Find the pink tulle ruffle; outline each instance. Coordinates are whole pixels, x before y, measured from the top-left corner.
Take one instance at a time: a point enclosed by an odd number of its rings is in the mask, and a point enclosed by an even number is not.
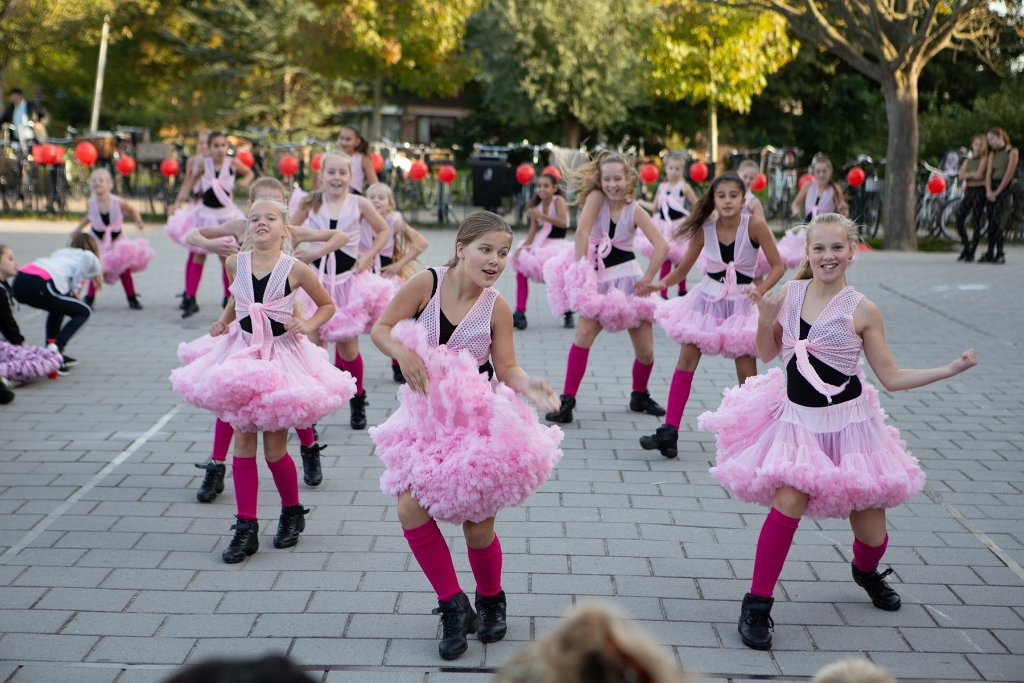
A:
[[[660,297],[650,296],[641,297],[624,291],[613,281],[599,285],[596,272],[588,259],[581,259],[565,269],[565,288],[570,308],[581,316],[595,320],[608,332],[616,332],[635,328],[645,322],[652,322],[662,301]],[[624,286],[630,290],[633,283],[640,279],[630,277]]]
[[[112,284],[125,272],[138,272],[144,270],[154,258],[154,252],[148,240],[142,239],[130,239],[123,236],[113,242],[110,249],[102,251],[101,258],[104,280],[108,284]]]
[[[186,239],[190,233],[204,226],[201,219],[200,214],[202,208],[200,204],[195,203],[186,207],[181,208],[168,218],[165,228],[165,233],[171,240],[193,253],[204,254],[210,253],[209,251],[189,244]],[[226,243],[235,243],[234,239],[230,237],[219,238]]]
[[[387,467],[380,480],[382,492],[395,496],[409,489],[419,502],[434,518],[457,524],[467,521],[481,522],[503,508],[519,505],[545,482],[562,456],[559,445],[564,435],[559,428],[540,424],[533,409],[504,384],[490,382],[479,370],[476,362],[467,351],[454,352],[446,348],[429,346],[423,327],[412,321],[402,321],[392,330],[393,337],[419,355],[426,367],[430,383],[428,396],[416,393],[407,386],[399,388],[400,407],[384,423],[369,430],[377,454]]]
[[[663,233],[669,246],[667,261],[673,264],[677,264],[681,262],[686,253],[689,244],[689,240],[682,240],[674,237],[671,233],[667,234]],[[653,246],[649,240],[643,232],[638,230],[634,239],[634,250],[644,256],[650,258],[653,252]]]
[[[366,271],[346,277],[339,277],[338,281],[332,283],[329,278],[324,284],[336,307],[335,315],[319,329],[319,337],[326,342],[344,341],[368,334],[402,283],[394,278],[384,278],[372,272]],[[305,292],[300,292],[296,298],[309,313],[315,310],[316,306]]]
[[[546,285],[546,293],[549,305],[553,313],[558,318],[573,310],[570,305],[565,276],[567,270],[575,261],[575,246],[545,262],[543,268],[543,278]]]
[[[770,506],[775,492],[782,486],[794,487],[810,496],[806,514],[814,518],[848,517],[852,511],[893,507],[909,500],[923,488],[925,477],[916,458],[910,455],[896,428],[886,425],[876,389],[862,380],[863,396],[848,402],[822,408],[809,408],[793,405],[787,399],[783,372],[775,367],[763,375],[750,378],[741,386],[726,390],[718,410],[700,415],[698,428],[715,432],[717,445],[716,466],[709,471],[738,499]]]
[[[805,256],[806,250],[806,227],[795,227],[787,230],[783,236],[777,243],[778,252],[783,263],[787,268],[795,268],[799,266]]]
[[[546,241],[539,248],[533,245],[518,248],[509,255],[508,262],[515,272],[523,275],[533,282],[545,283],[545,264],[553,259],[563,258],[566,253],[573,254],[575,249],[574,243],[566,239],[552,239]]]
[[[686,296],[671,300],[662,305],[657,314],[657,320],[668,336],[681,345],[694,344],[706,355],[720,355],[730,358],[757,355],[755,339],[758,315],[757,309],[744,295],[728,296],[716,302],[704,293],[712,280],[706,277]]]
[[[46,376],[56,372],[62,364],[62,359],[59,353],[45,348],[25,344],[15,345],[0,339],[0,377],[19,382],[32,380]]]

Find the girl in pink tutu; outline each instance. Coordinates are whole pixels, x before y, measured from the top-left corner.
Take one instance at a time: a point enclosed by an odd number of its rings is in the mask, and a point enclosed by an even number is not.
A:
[[[559,181],[552,173],[543,173],[537,181],[535,195],[531,198],[527,212],[529,219],[529,230],[527,236],[510,255],[509,262],[516,274],[516,306],[512,317],[515,329],[524,330],[528,327],[525,313],[528,295],[529,280],[544,283],[544,266],[549,260],[558,259],[565,266],[570,265],[574,252],[574,247],[566,238],[569,221],[568,209],[558,185]],[[573,327],[572,314],[568,311],[564,315],[564,327]]]
[[[756,303],[785,273],[779,260],[772,232],[764,221],[742,211],[746,188],[736,175],[723,175],[715,179],[682,226],[681,238],[689,240],[688,251],[681,263],[659,283],[644,287],[644,292],[672,286],[684,278],[700,255],[706,262],[708,271],[698,286],[685,297],[669,301],[658,311],[657,321],[671,338],[682,346],[670,386],[666,422],[652,435],[641,437],[640,444],[646,450],[658,450],[665,458],[677,457],[678,431],[691,388],[693,377],[702,355],[720,355],[734,359],[739,383],[757,373],[755,340],[757,317]],[[772,268],[765,278],[755,284],[758,252],[763,249]]]
[[[200,181],[204,160],[209,154],[208,138],[210,131],[203,130],[198,133],[197,140],[196,153],[187,160],[184,178],[191,177],[190,186],[182,182],[175,202],[168,207],[168,218],[164,228],[165,234],[173,241],[187,248],[184,243],[185,236],[199,225],[197,216],[203,194]],[[192,267],[191,251],[186,261],[185,278],[186,286],[189,281]],[[185,311],[185,290],[181,295],[182,301],[179,307]]]
[[[366,395],[363,385],[363,360],[359,352],[358,337],[369,332],[395,292],[393,285],[371,271],[377,257],[389,239],[389,227],[368,199],[348,192],[353,166],[351,159],[344,154],[326,153],[321,160],[321,190],[310,193],[300,203],[299,209],[291,217],[291,224],[299,225],[308,219],[310,228],[321,230],[334,230],[348,234],[344,246],[313,263],[335,306],[335,315],[318,331],[321,341],[335,344],[335,364],[355,377],[357,391],[350,403],[350,424],[353,429],[366,429]],[[374,239],[366,249],[360,249],[363,220],[374,233]]]
[[[18,269],[13,250],[8,246],[0,244],[0,378],[20,384],[26,383],[32,380],[57,373],[61,366],[61,354],[54,350],[25,344],[25,340],[13,315],[14,297],[9,281],[17,273]]]
[[[647,209],[653,210],[655,221],[669,245],[668,256],[661,267],[660,276],[664,277],[676,265],[681,261],[686,252],[687,243],[676,238],[683,221],[690,213],[689,208],[697,203],[697,195],[684,178],[684,159],[679,153],[670,153],[665,157],[664,166],[666,177],[665,181],[659,184],[656,193],[655,202],[651,205],[641,202]],[[651,257],[653,246],[641,232],[635,241],[636,251],[647,257]],[[679,285],[678,295],[686,295],[686,283],[684,279]],[[661,290],[662,299],[668,299],[668,290]]]
[[[74,229],[73,236],[80,233],[89,225],[98,242],[105,283],[111,284],[120,278],[130,309],[141,310],[142,306],[138,299],[131,274],[146,269],[155,254],[146,239],[130,240],[122,235],[125,214],[135,223],[141,234],[145,227],[137,208],[112,193],[113,181],[109,171],[101,168],[92,172],[89,182],[92,193],[87,203],[87,214]],[[92,307],[96,294],[95,287],[90,283],[84,302]]]
[[[827,213],[838,213],[847,216],[849,209],[842,189],[833,178],[833,166],[828,157],[820,153],[813,158],[810,171],[813,177],[812,181],[806,183],[799,190],[791,205],[792,217],[798,217],[803,216],[805,221],[811,222],[816,215]]]
[[[238,563],[259,549],[257,516],[258,476],[256,464],[257,433],[263,432],[264,455],[281,498],[282,510],[274,546],[281,549],[295,545],[304,527],[304,515],[308,512],[299,502],[296,466],[287,452],[287,429],[294,427],[307,427],[340,408],[355,390],[351,376],[333,367],[323,350],[305,338],[331,317],[334,306],[312,269],[286,253],[292,242],[286,224],[287,210],[283,203],[263,200],[250,206],[248,233],[242,251],[227,260],[235,306],[227,308],[211,327],[209,335],[183,346],[178,355],[192,360],[169,375],[173,387],[188,404],[211,411],[235,428],[235,455],[232,462],[237,508],[235,534],[222,556],[226,563]],[[299,290],[306,292],[317,308],[308,320],[296,311],[295,296]]]
[[[366,187],[378,182],[378,178],[369,154],[369,141],[361,135],[360,129],[353,125],[347,125],[341,129],[337,140],[340,150],[351,159],[352,172],[349,184],[349,189],[356,194],[363,194]]]
[[[772,594],[801,517],[806,514],[813,518],[848,517],[854,534],[852,572],[854,581],[866,591],[875,607],[892,612],[900,608],[900,597],[884,579],[893,570],[876,571],[888,543],[884,510],[907,501],[922,488],[925,476],[894,428],[886,425],[876,390],[867,382],[860,365],[861,350],[886,391],[912,389],[953,376],[977,364],[974,350],[966,351],[949,365],[923,370],[898,368],[886,343],[882,318],[875,304],[846,284],[846,272],[854,258],[858,232],[853,222],[837,214],[820,214],[809,224],[807,257],[796,275],[778,295],[767,293],[758,302],[757,350],[765,363],[781,355],[785,370],[773,369],[727,391],[718,411],[704,413],[698,420],[699,427],[716,433],[717,457],[711,472],[737,498],[771,507],[757,543],[751,588],[743,600],[738,627],[743,642],[752,649],[770,649]]]
[[[500,543],[494,532],[495,515],[500,508],[520,504],[546,480],[561,457],[559,428],[542,426],[518,393],[544,408],[554,408],[559,401],[546,381],[530,378],[516,361],[510,308],[493,287],[504,268],[512,242],[512,231],[502,218],[490,212],[476,212],[462,221],[456,239],[455,257],[445,266],[415,275],[402,287],[372,330],[373,341],[382,352],[399,360],[408,383],[399,390],[400,407],[385,423],[370,430],[377,454],[387,467],[380,481],[383,492],[397,497],[398,517],[413,554],[437,595],[443,630],[438,652],[446,661],[460,656],[468,648],[467,633],[474,633],[484,643],[501,640],[506,634],[506,597],[501,584],[502,555]],[[476,586],[476,612],[460,586],[447,542],[434,519],[462,525]]]
[[[650,397],[648,383],[654,362],[652,322],[660,299],[650,296],[649,284],[654,280],[668,251],[668,245],[649,216],[635,201],[633,194],[639,180],[635,165],[618,153],[604,153],[568,175],[571,183],[578,188],[578,201],[583,206],[575,235],[575,262],[566,269],[564,286],[570,308],[579,314],[579,323],[569,353],[564,387],[559,409],[546,414],[546,420],[562,423],[572,423],[578,388],[585,373],[590,348],[602,330],[614,332],[628,330],[635,353],[632,374],[631,410],[657,416],[665,415],[665,410]],[[633,251],[633,241],[639,228],[655,247],[646,271],[640,266]]]
[[[206,258],[206,250],[199,250],[185,241],[188,233],[201,226],[219,225],[244,216],[234,203],[233,194],[235,186],[245,188],[252,182],[254,175],[252,170],[236,158],[228,157],[228,144],[226,136],[220,132],[212,132],[208,138],[209,156],[202,158],[201,175],[197,178],[202,192],[200,204],[192,220],[172,232],[170,220],[168,224],[168,235],[175,241],[189,249],[189,257],[186,268],[185,296],[182,305],[184,319],[200,311],[195,299]],[[184,193],[197,179],[191,164],[181,187]],[[227,272],[223,268],[222,256],[222,277],[224,288],[224,306],[229,296]]]

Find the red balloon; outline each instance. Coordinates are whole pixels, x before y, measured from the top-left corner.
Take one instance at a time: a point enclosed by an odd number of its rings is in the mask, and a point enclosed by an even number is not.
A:
[[[561,182],[561,175],[559,169],[553,165],[549,165],[543,169],[542,174],[548,174],[554,176],[557,182]]]
[[[297,158],[291,155],[284,155],[278,162],[278,169],[281,174],[286,177],[294,176],[300,166]]]
[[[252,168],[255,162],[255,158],[251,152],[246,150],[242,150],[244,151],[237,152],[236,157],[242,164],[250,168]]]
[[[129,176],[134,171],[136,166],[135,161],[131,156],[122,156],[117,161],[115,165],[118,172],[124,176]]]
[[[56,145],[44,144],[34,144],[31,150],[33,162],[40,165],[52,164],[56,163],[55,157],[56,153]]]
[[[708,168],[706,164],[698,161],[690,166],[690,170],[689,171],[691,179],[695,182],[700,183],[707,179],[708,175]]]
[[[457,173],[454,166],[444,165],[439,169],[438,178],[442,183],[449,184],[455,180]]]
[[[95,163],[98,158],[98,152],[95,146],[90,141],[85,141],[78,143],[75,149],[75,155],[79,162],[80,162],[90,168]]]
[[[169,158],[162,161],[160,165],[160,171],[163,176],[168,177],[174,177],[179,173],[180,169],[178,161],[173,158]]]
[[[418,181],[423,180],[428,174],[429,170],[427,164],[421,160],[416,160],[411,166],[409,170],[409,174],[412,179]]]
[[[865,179],[865,172],[859,167],[854,167],[848,172],[847,179],[848,184],[852,187],[858,187],[864,183]]]
[[[382,155],[376,152],[370,154],[371,162],[375,173],[380,173],[384,168],[385,161]]]
[[[318,171],[321,169],[321,165],[323,154],[319,152],[312,156],[311,162],[311,166],[314,171]]]
[[[927,183],[927,188],[930,193],[934,195],[942,194],[946,188],[946,181],[944,177],[940,176],[932,176]]]
[[[798,189],[802,189],[807,183],[814,180],[813,175],[809,174],[804,174],[799,178],[798,183]]]
[[[644,164],[640,170],[640,176],[644,183],[650,184],[656,181],[660,174],[658,168],[652,164]]]
[[[515,174],[516,180],[522,185],[527,185],[535,178],[535,169],[530,163],[522,163],[517,168]]]
[[[754,192],[758,192],[762,190],[767,186],[768,180],[764,173],[758,173],[751,185],[751,190]]]

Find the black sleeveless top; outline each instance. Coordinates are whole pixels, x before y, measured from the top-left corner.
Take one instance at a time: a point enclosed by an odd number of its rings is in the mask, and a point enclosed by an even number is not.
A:
[[[789,400],[798,405],[810,407],[825,407],[830,405],[826,396],[818,392],[797,369],[795,355],[787,365],[787,396]],[[810,363],[818,375],[825,383],[837,386],[849,381],[844,390],[833,397],[831,406],[852,400],[860,396],[862,392],[862,386],[859,377],[845,375],[813,356],[809,354]],[[799,339],[806,339],[812,326],[801,318]]]
[[[267,275],[259,279],[252,274],[254,301],[259,302],[263,302],[267,286],[272,273],[268,273]],[[271,319],[270,324],[273,336],[283,336],[286,332],[285,325]],[[252,321],[250,316],[246,316],[239,321],[240,327],[245,331],[252,334]],[[286,280],[284,292],[287,296],[291,292],[290,283]]]
[[[439,344],[447,344],[457,327],[448,320],[441,307],[439,301],[438,305],[439,317]],[[479,366],[480,373],[487,373],[489,379],[493,379],[494,375],[494,369],[489,359],[484,364]],[[433,277],[433,282],[431,295],[431,299],[437,294],[438,280],[437,272],[431,267],[429,270]],[[423,310],[419,310],[413,319],[418,320]]]
[[[202,204],[207,207],[212,208],[223,208],[223,206],[218,199],[212,187],[203,192],[202,199]],[[234,173],[229,164],[227,171],[228,175],[233,175]],[[220,177],[220,173],[215,169],[214,173],[216,177]]]
[[[735,261],[735,241],[727,245],[719,241],[719,246],[722,262],[727,264]],[[737,284],[749,284],[753,282],[753,278],[736,271],[736,278]],[[727,271],[720,271],[715,273],[708,273],[709,277],[720,282],[724,282]],[[758,244],[751,240],[751,244],[755,249],[760,248]]]
[[[100,213],[100,217],[104,225],[105,226],[109,227],[110,223],[110,214],[109,213]],[[102,239],[104,235],[104,231],[100,231],[97,226],[92,226],[91,228],[94,234],[98,239]],[[122,230],[116,232],[112,232],[110,236],[112,240],[118,239],[121,235]]]
[[[610,267],[631,261],[636,259],[634,252],[622,250],[612,246],[611,251],[603,260],[605,267]],[[616,227],[616,221],[611,219],[608,226],[610,226],[608,234],[609,238],[614,238]]]

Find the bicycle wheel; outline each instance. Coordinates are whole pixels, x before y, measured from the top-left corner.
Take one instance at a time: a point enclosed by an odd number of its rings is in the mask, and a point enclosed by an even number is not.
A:
[[[947,239],[955,241],[959,239],[956,223],[956,216],[962,201],[962,197],[958,197],[945,204],[942,210],[938,222],[938,234]]]
[[[864,204],[863,229],[863,234],[875,238],[878,236],[881,214],[880,195],[877,191],[866,194]]]

